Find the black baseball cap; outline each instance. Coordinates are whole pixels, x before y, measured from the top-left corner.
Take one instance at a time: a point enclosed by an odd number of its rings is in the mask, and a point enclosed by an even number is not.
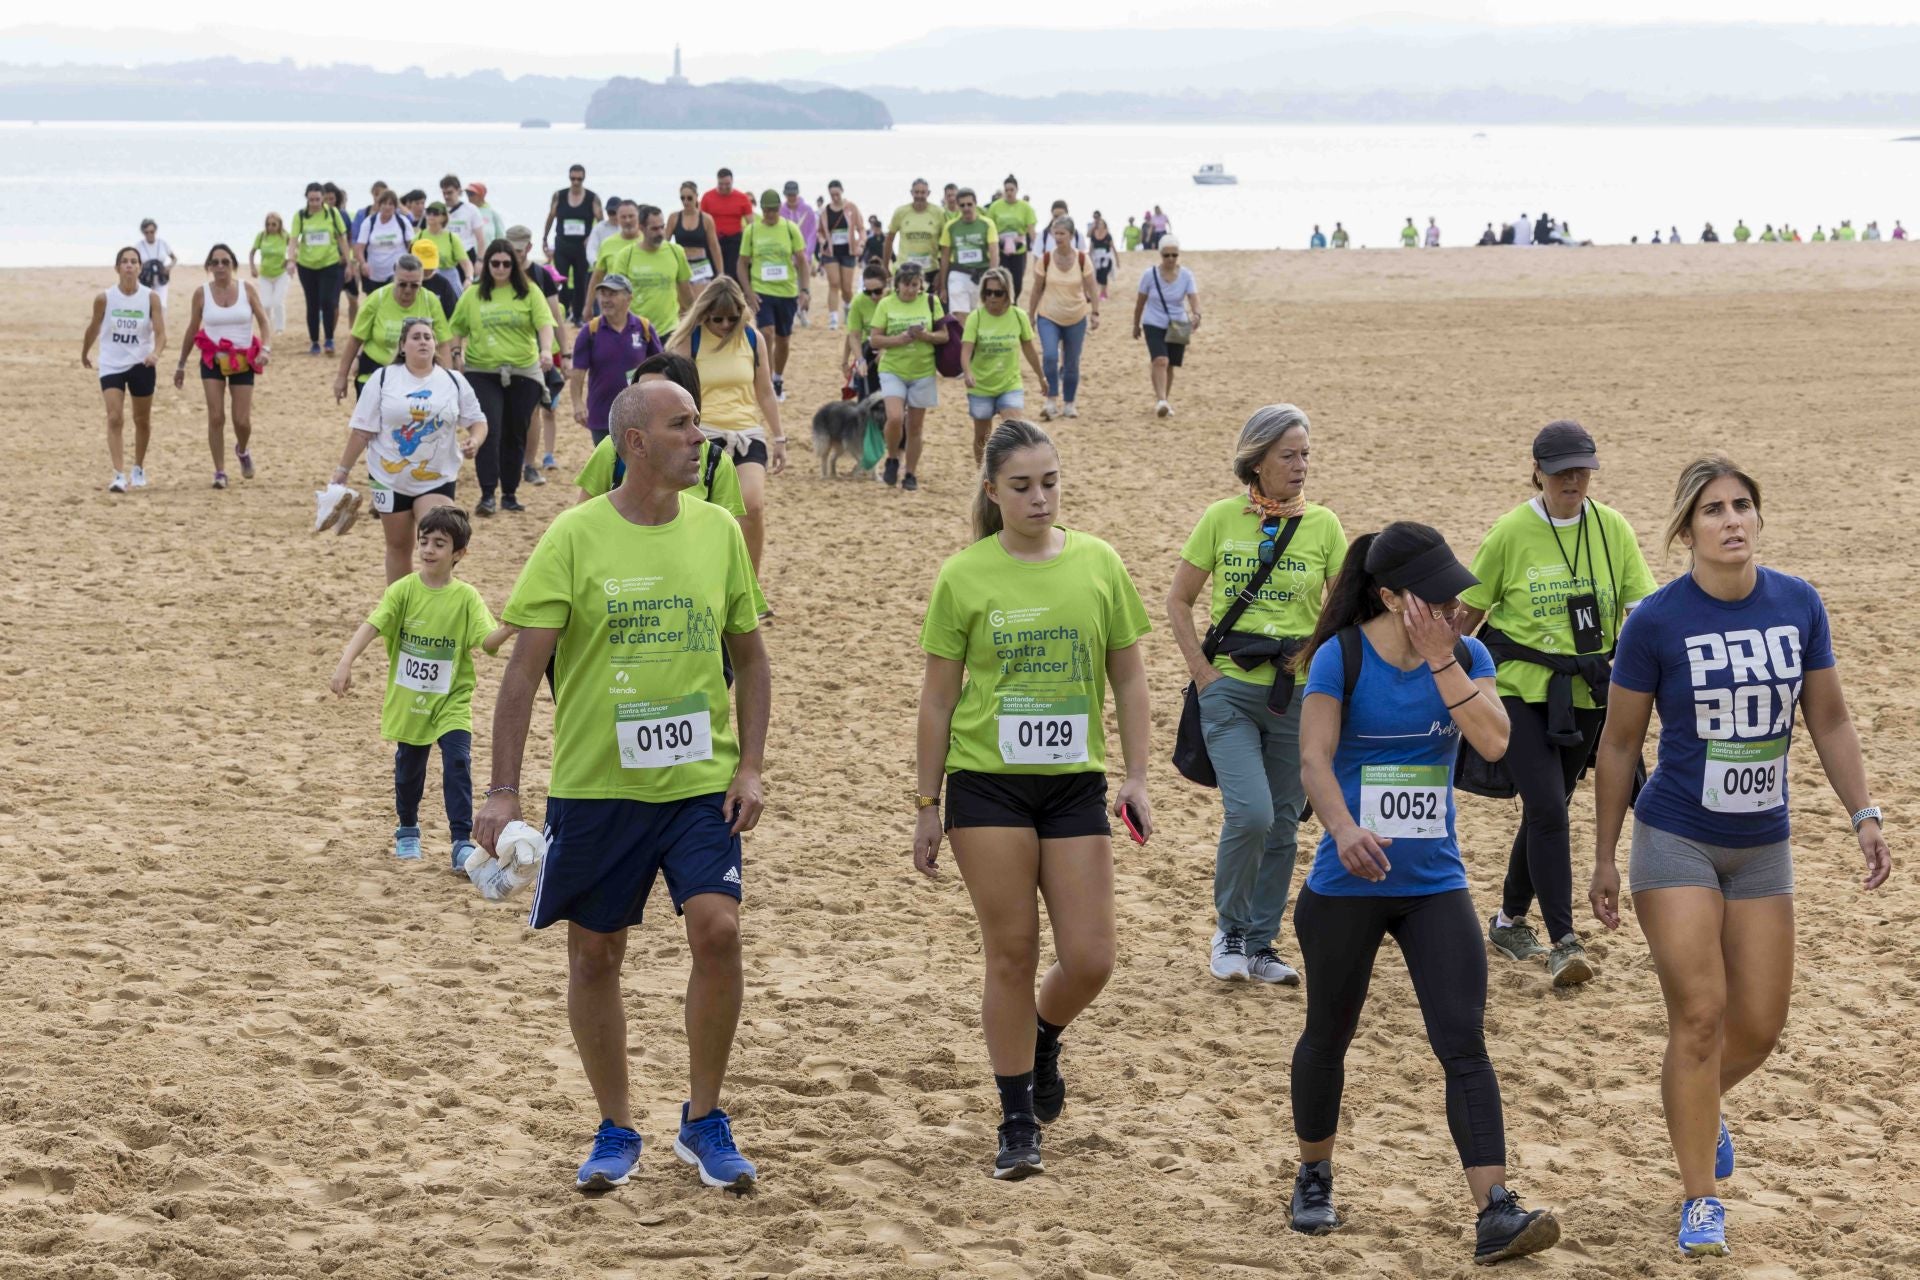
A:
[[[1368,547],[1364,569],[1379,585],[1394,591],[1410,591],[1422,600],[1433,602],[1453,599],[1480,582],[1458,559],[1437,530],[1415,522],[1395,522],[1379,532]]]
[[[1595,443],[1590,435],[1579,423],[1569,420],[1558,420],[1548,424],[1536,435],[1532,448],[1532,456],[1542,472],[1553,475],[1574,468],[1599,469]]]

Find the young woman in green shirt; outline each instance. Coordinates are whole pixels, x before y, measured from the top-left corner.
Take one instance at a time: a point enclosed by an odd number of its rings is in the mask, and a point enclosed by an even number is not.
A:
[[[289,239],[280,215],[270,211],[266,216],[263,230],[257,234],[249,253],[249,273],[253,280],[262,305],[268,314],[270,327],[269,336],[277,335],[285,326],[285,299],[288,283]]]

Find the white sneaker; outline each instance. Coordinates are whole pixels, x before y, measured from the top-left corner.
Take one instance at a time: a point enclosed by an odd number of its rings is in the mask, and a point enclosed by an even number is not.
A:
[[[829,312],[829,323],[828,327],[830,331],[837,331],[840,326],[840,317],[837,310]]]
[[[1173,411],[1168,401],[1163,399],[1158,401],[1155,407],[1155,412],[1156,416],[1164,418],[1172,416]]]
[[[1077,407],[1071,402],[1067,402],[1064,407],[1061,416],[1070,419],[1074,419],[1078,417]]]
[[[127,489],[127,479],[121,472],[115,472],[108,489],[110,493],[125,493]]]
[[[130,487],[134,489],[142,489],[147,487],[147,477],[143,467],[136,464],[132,470],[130,480]]]
[[[1216,929],[1213,939],[1210,966],[1211,975],[1222,981],[1245,981],[1249,975],[1249,966],[1244,947],[1244,936],[1238,932],[1228,933]]]
[[[1255,953],[1247,962],[1248,975],[1251,979],[1274,984],[1293,986],[1299,984],[1299,973],[1280,959],[1276,952],[1269,946]]]

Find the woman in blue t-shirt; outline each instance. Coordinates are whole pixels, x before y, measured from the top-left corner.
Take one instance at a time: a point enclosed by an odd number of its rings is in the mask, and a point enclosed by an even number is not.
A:
[[[1786,1021],[1792,978],[1794,939],[1787,763],[1796,703],[1804,703],[1807,727],[1831,786],[1848,809],[1866,865],[1865,888],[1884,884],[1892,865],[1835,665],[1825,608],[1811,584],[1756,564],[1754,551],[1762,525],[1759,484],[1725,457],[1694,461],[1681,475],[1665,538],[1691,551],[1691,571],[1642,601],[1620,632],[1595,784],[1596,858],[1589,900],[1606,928],[1618,929],[1620,879],[1614,856],[1629,802],[1631,780],[1656,704],[1661,722],[1657,766],[1636,802],[1630,868],[1634,904],[1661,982],[1670,1022],[1661,1091],[1685,1194],[1677,1243],[1684,1256],[1728,1253],[1716,1180],[1733,1172],[1734,1146],[1719,1107],[1722,1095],[1767,1060]]]
[[[1454,830],[1453,765],[1462,733],[1490,761],[1505,754],[1510,726],[1496,689],[1494,662],[1477,639],[1457,640],[1452,628],[1461,593],[1477,583],[1436,530],[1404,521],[1355,540],[1328,592],[1313,636],[1299,732],[1302,780],[1325,829],[1294,914],[1306,979],[1307,1020],[1292,1060],[1292,1106],[1301,1159],[1291,1206],[1292,1229],[1317,1236],[1340,1226],[1332,1201],[1331,1165],[1344,1079],[1344,1058],[1363,1008],[1379,944],[1391,934],[1405,959],[1431,1044],[1445,1071],[1447,1120],[1478,1212],[1475,1261],[1489,1263],[1542,1251],[1557,1242],[1560,1226],[1547,1210],[1526,1211],[1506,1188],[1504,1129],[1499,1085],[1485,1046],[1486,957]]]

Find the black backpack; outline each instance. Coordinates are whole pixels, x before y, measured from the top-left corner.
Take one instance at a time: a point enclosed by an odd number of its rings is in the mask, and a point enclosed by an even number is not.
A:
[[[1462,732],[1459,737],[1453,780],[1455,790],[1495,799],[1509,799],[1517,795],[1517,787],[1502,762],[1485,760]],[[1337,633],[1343,664],[1343,691],[1342,712],[1355,693],[1363,662],[1361,639],[1357,626],[1348,626]],[[1457,639],[1453,655],[1463,671],[1471,671],[1473,657],[1464,639]]]

